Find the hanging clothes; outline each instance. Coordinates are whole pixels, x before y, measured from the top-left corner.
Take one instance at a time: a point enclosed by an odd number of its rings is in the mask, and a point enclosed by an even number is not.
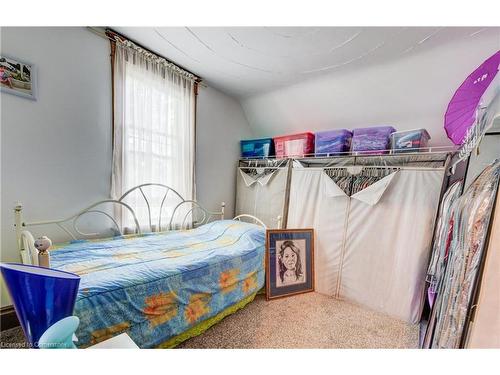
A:
[[[481,278],[476,310],[474,316],[474,320],[471,325],[466,346],[468,348],[500,348],[500,293],[499,291],[500,279],[500,202],[498,192],[497,195],[493,222],[491,229],[483,273]]]
[[[455,201],[459,198],[462,192],[463,185],[463,181],[459,180],[452,184],[447,190],[443,196],[438,218],[435,228],[434,242],[431,259],[428,269],[427,274],[429,305],[432,308],[438,288],[441,282],[442,276],[446,267],[446,263],[448,259],[448,253],[454,222],[453,218],[454,206]]]
[[[336,184],[335,179],[321,168],[294,168],[292,174],[288,227],[293,228],[315,227],[316,291],[339,298],[345,298],[412,323],[417,322],[420,317],[426,266],[444,170],[402,170],[383,175],[362,174],[351,176],[350,197],[345,188]]]
[[[497,192],[500,175],[500,160],[485,168],[485,169],[468,188],[464,194],[456,201],[453,214],[454,223],[446,270],[442,278],[432,315],[435,320],[431,348],[459,348],[460,346],[470,307],[472,296],[481,262],[492,209]],[[426,336],[431,336],[432,332],[428,332]]]
[[[286,208],[288,169],[287,167],[271,168],[245,168],[239,167],[237,175],[237,181],[236,202],[235,209],[236,215],[243,214],[249,214],[258,218],[264,222],[269,229],[278,228],[278,217],[284,218]]]

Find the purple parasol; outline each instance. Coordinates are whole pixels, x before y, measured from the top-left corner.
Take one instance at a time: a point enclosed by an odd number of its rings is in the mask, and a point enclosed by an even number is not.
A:
[[[447,134],[454,144],[458,145],[462,144],[467,131],[474,123],[476,119],[476,111],[480,103],[481,98],[496,75],[499,69],[500,59],[500,51],[498,51],[485,61],[472,73],[465,80],[455,93],[448,106],[445,116],[444,127]]]

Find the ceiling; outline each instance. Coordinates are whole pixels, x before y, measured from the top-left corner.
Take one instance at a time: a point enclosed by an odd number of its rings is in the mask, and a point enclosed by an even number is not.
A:
[[[405,58],[456,40],[472,38],[479,34],[499,32],[499,28],[461,27],[116,27],[115,30],[124,35],[202,77],[209,85],[238,98],[248,97],[326,74],[360,68],[400,58]]]

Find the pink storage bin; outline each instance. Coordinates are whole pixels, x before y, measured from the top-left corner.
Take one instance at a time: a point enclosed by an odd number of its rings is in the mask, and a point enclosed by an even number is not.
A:
[[[310,132],[301,133],[277,137],[274,138],[275,150],[276,154],[276,158],[301,157],[314,154],[314,134]]]

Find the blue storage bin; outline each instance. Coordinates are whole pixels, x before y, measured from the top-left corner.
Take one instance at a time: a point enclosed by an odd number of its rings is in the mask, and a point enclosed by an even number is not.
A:
[[[406,152],[419,152],[421,148],[426,148],[428,144],[428,140],[431,138],[426,129],[421,128],[412,130],[395,132],[391,134],[391,147],[395,153]]]
[[[352,132],[346,129],[338,129],[340,130],[335,130],[319,132],[315,132],[315,155],[318,156],[335,155],[340,153],[349,152],[350,150],[352,136]]]
[[[264,139],[244,140],[240,140],[241,150],[241,156],[245,158],[265,157],[269,157],[274,155],[274,143],[272,138],[262,138]]]

